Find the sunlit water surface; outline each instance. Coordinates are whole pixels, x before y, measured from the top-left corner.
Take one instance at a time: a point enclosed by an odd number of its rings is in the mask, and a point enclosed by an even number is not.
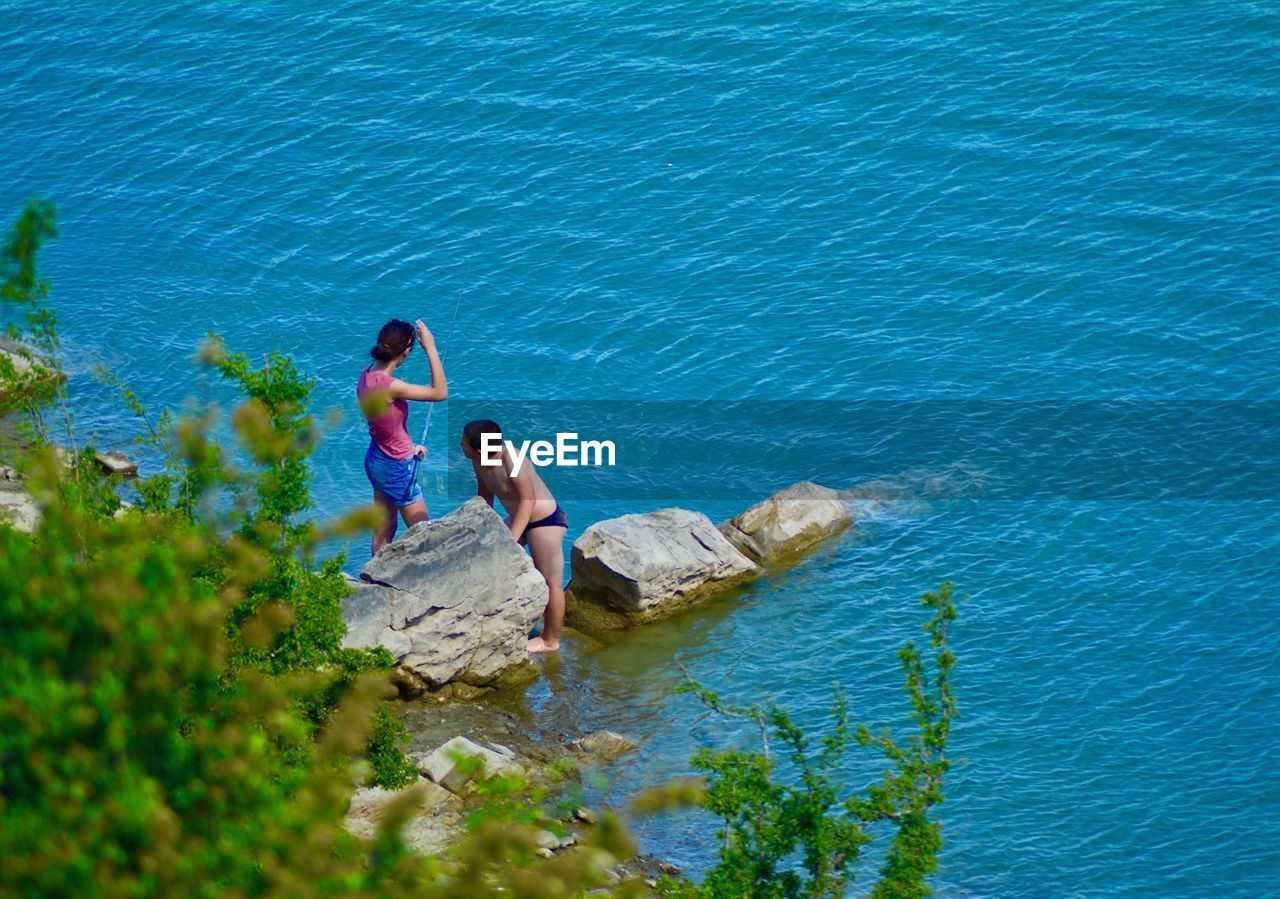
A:
[[[688,3],[310,4],[0,2],[0,208],[11,219],[29,194],[58,201],[61,235],[45,254],[85,429],[118,444],[137,428],[87,372],[101,362],[124,374],[152,407],[230,398],[190,361],[207,330],[254,355],[279,347],[315,378],[318,407],[346,410],[316,455],[315,495],[326,514],[366,501],[362,432],[351,390],[378,325],[390,315],[427,318],[443,341],[458,296],[463,297],[447,360],[455,397],[485,399],[915,400],[1277,400],[1280,13],[1263,2]],[[527,692],[531,711],[642,738],[638,760],[617,770],[616,796],[684,772],[696,748],[749,741],[751,733],[671,694],[681,664],[732,701],[773,698],[821,733],[833,680],[847,689],[860,720],[901,725],[905,707],[894,653],[921,620],[915,597],[945,578],[968,594],[955,635],[962,720],[952,735],[957,767],[940,813],[947,839],[936,884],[942,895],[1259,895],[1280,890],[1280,781],[1269,768],[1277,752],[1276,502],[1228,496],[995,498],[976,493],[894,504],[851,537],[734,597],[591,651],[573,644]],[[641,825],[647,849],[697,872],[715,848],[705,819],[687,816]],[[779,471],[760,470],[756,495],[684,500],[719,519],[809,473],[794,456]],[[436,480],[460,423],[439,417],[426,473],[434,515],[453,507]],[[667,504],[653,501],[573,498],[571,540],[593,519]],[[853,464],[838,487],[899,472]],[[851,760],[851,784],[872,772]]]

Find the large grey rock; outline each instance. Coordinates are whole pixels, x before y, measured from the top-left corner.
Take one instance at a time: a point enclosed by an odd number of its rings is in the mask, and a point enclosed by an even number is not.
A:
[[[0,525],[6,524],[26,533],[33,533],[40,520],[40,512],[34,500],[16,477],[0,478]]]
[[[571,557],[572,580],[568,592],[566,623],[588,633],[625,629],[665,618],[711,596],[755,578],[761,568],[734,548],[704,514],[677,508],[670,508],[648,513],[632,514],[599,522],[589,527],[573,545]]]
[[[812,548],[823,539],[850,527],[852,520],[850,508],[838,491],[806,481],[795,484],[776,493],[721,525],[721,531],[735,547],[758,564],[771,564],[794,558]]]
[[[488,505],[477,498],[439,519],[413,526],[402,538],[386,546],[365,566],[351,596],[344,600],[343,614],[348,628],[343,645],[350,647],[386,646],[399,663],[433,686],[454,681],[485,687],[518,678],[530,665],[525,647],[532,624],[541,616],[547,601],[547,585],[528,557],[512,539],[508,528]]]

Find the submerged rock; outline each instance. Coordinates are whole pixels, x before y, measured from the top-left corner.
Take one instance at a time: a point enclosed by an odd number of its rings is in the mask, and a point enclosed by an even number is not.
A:
[[[755,578],[761,569],[733,546],[702,513],[677,508],[670,508],[648,513],[626,515],[592,524],[573,545],[571,557],[572,580],[568,590],[566,624],[588,633],[623,629],[665,618],[722,591]]]
[[[758,564],[770,564],[792,559],[812,548],[822,540],[851,526],[852,520],[850,509],[838,491],[806,481],[795,484],[776,493],[721,525],[720,530],[737,549]]]
[[[361,581],[351,581],[355,592],[342,603],[347,630],[343,646],[355,648],[385,646],[401,665],[430,686],[456,681],[477,686],[493,686],[518,680],[533,669],[525,649],[528,633],[547,605],[547,586],[529,558],[511,538],[508,528],[488,505],[477,497],[440,519],[413,526],[403,537],[383,548],[361,571]]]
[[[591,733],[573,742],[572,746],[582,752],[593,757],[597,761],[605,763],[613,762],[638,748],[638,744],[632,740],[613,731],[603,730]]]

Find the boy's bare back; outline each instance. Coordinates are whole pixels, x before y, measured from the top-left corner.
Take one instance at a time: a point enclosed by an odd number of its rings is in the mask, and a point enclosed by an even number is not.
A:
[[[522,495],[534,499],[529,521],[536,521],[551,515],[557,507],[556,501],[538,474],[535,467],[529,464],[523,465],[518,475],[513,476],[511,472],[514,468],[513,460],[504,446],[502,453],[502,465],[483,465],[479,459],[471,459],[481,491],[490,493],[489,498],[496,498],[501,501],[508,515],[514,519],[518,513]]]
[[[564,558],[563,543],[568,524],[567,518],[532,465],[517,468],[506,446],[502,446],[500,464],[489,465],[481,464],[486,460],[481,451],[485,436],[495,434],[501,439],[500,427],[492,420],[477,420],[465,426],[461,444],[464,454],[472,462],[477,481],[477,494],[491,505],[496,497],[508,513],[507,524],[514,539],[528,545],[534,566],[542,575],[548,587],[548,601],[544,611],[542,633],[528,640],[526,649],[532,653],[558,651],[565,608],[563,581]]]

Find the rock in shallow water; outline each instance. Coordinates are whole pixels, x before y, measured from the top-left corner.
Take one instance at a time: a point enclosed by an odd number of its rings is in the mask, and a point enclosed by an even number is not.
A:
[[[793,485],[752,506],[721,526],[720,530],[737,549],[758,564],[773,564],[792,559],[812,548],[823,539],[848,528],[852,522],[850,509],[838,491],[805,481]]]
[[[477,497],[440,519],[416,525],[396,541],[383,548],[362,570],[360,582],[352,582],[355,592],[342,603],[347,629],[344,646],[356,648],[384,645],[400,664],[431,686],[455,681],[484,687],[515,680],[531,669],[525,646],[530,629],[547,604],[547,586],[529,558],[511,538],[508,528],[489,506]]]
[[[116,451],[106,452],[99,451],[95,453],[95,462],[108,474],[131,478],[138,476],[139,468],[137,463],[130,459],[124,454]]]
[[[667,617],[711,596],[755,578],[761,569],[731,545],[704,514],[684,509],[670,508],[648,513],[627,515],[595,523],[574,543],[571,556],[571,578],[565,620],[570,626],[588,633],[625,629]]]
[[[454,793],[458,793],[476,776],[491,776],[520,769],[513,752],[505,747],[481,746],[461,735],[448,741],[429,754],[411,757],[422,773],[435,783]],[[461,759],[479,759],[484,767],[474,774],[464,774],[460,769]]]
[[[599,762],[610,763],[633,751],[638,748],[638,744],[629,738],[615,732],[607,730],[600,730],[592,733],[572,742],[572,746],[580,751],[589,755]]]

